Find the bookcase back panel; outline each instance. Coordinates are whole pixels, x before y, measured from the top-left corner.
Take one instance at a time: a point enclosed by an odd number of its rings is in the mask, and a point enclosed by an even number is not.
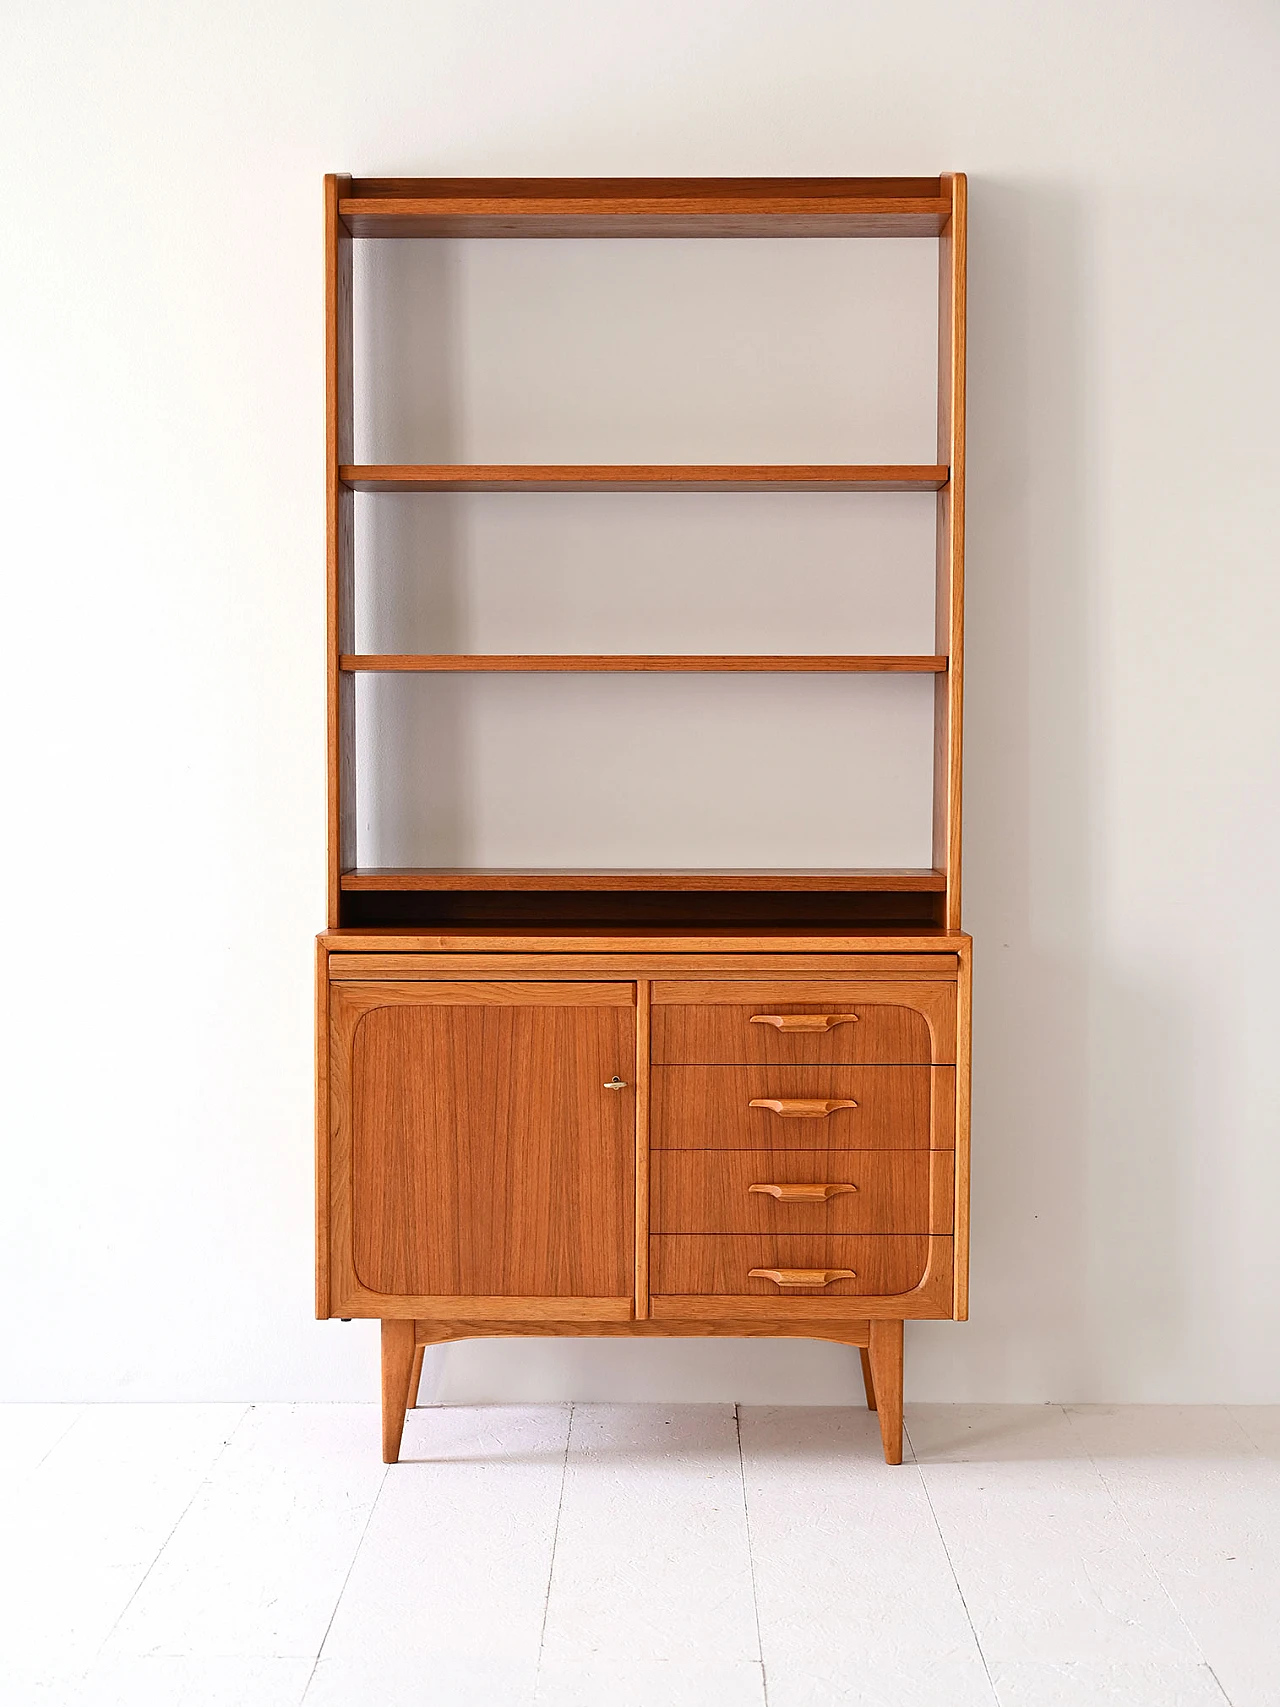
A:
[[[933,463],[936,459],[938,261],[935,241],[846,239],[675,241],[364,241],[355,246],[355,461],[361,463],[745,463],[760,462]]]
[[[932,494],[764,493],[358,495],[356,498],[356,651],[363,653],[716,653],[932,653],[935,648],[934,605],[936,505]]]
[[[467,676],[386,675],[357,678],[358,862],[362,866],[707,867],[928,867],[931,863],[932,676],[541,675]]]

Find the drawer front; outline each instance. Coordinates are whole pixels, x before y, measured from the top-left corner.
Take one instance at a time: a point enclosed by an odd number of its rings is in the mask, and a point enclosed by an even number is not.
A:
[[[761,984],[727,980],[700,984],[659,981],[653,985],[652,1047],[655,1064],[834,1064],[955,1062],[955,990],[953,985],[887,984],[876,988],[857,982],[813,984],[798,981]]]
[[[779,1150],[770,1153],[696,1150],[656,1152],[651,1163],[651,1225],[655,1234],[762,1233],[950,1233],[951,1224],[930,1227],[930,1153],[922,1151]],[[938,1156],[948,1174],[950,1156]]]
[[[925,1067],[654,1067],[651,1082],[651,1147],[658,1149],[921,1149],[954,1147],[954,1069]]]
[[[891,1295],[911,1290],[921,1282],[928,1262],[929,1240],[924,1236],[777,1234],[712,1235],[668,1234],[650,1238],[652,1290],[655,1295],[696,1295],[793,1297]]]

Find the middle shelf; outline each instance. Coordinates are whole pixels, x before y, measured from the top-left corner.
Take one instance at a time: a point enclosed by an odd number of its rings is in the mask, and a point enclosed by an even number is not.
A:
[[[342,654],[338,666],[343,673],[393,672],[485,673],[509,672],[532,673],[670,672],[787,673],[811,672],[925,674],[946,672],[948,665],[947,655],[658,655],[384,654]]]
[[[402,493],[478,491],[570,492],[575,491],[666,491],[671,492],[728,491],[935,492],[947,484],[951,470],[945,465],[846,465],[842,464],[704,465],[461,464],[437,465],[342,465],[337,473],[341,485],[361,493]]]

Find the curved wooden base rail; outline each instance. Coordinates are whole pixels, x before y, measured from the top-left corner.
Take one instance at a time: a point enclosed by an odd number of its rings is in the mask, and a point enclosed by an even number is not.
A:
[[[766,1109],[783,1118],[823,1118],[840,1109],[855,1109],[860,1105],[853,1099],[756,1098],[749,1102],[749,1107]]]
[[[855,1013],[834,1014],[764,1014],[751,1016],[751,1024],[769,1025],[784,1033],[794,1032],[815,1033],[827,1032],[842,1024],[857,1022],[860,1016]]]
[[[754,1268],[749,1271],[749,1278],[769,1279],[782,1288],[825,1286],[837,1280],[857,1278],[854,1270],[846,1268],[810,1269],[788,1268]]]

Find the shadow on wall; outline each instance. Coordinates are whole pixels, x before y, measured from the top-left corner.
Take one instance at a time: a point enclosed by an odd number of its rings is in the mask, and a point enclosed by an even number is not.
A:
[[[1092,212],[1077,191],[1046,183],[970,180],[965,923],[975,936],[972,1325],[956,1333],[938,1324],[914,1329],[908,1390],[932,1398],[1019,1399],[1049,1392],[1080,1400],[1129,1395],[1162,1373],[1174,1391],[1178,1345],[1190,1329],[1191,1144],[1186,1064],[1191,1043],[1167,992],[1109,972],[1102,867],[1108,712],[1100,603],[1098,362],[1100,330],[1094,318],[1096,254]]]

